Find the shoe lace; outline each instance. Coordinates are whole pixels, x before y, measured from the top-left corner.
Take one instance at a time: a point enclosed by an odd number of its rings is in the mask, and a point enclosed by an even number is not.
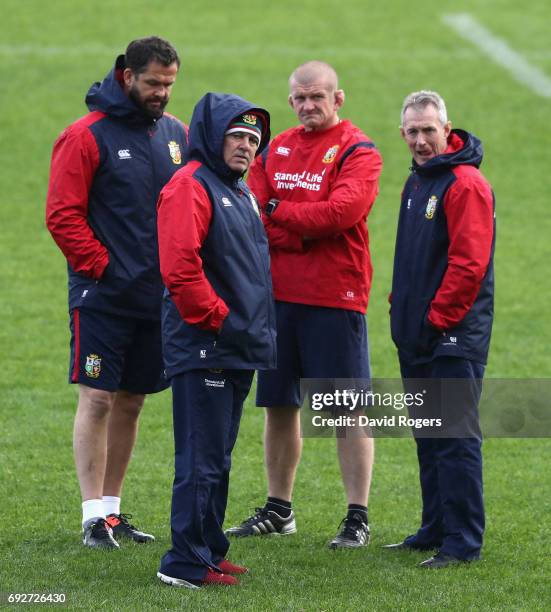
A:
[[[91,525],[91,532],[94,538],[101,540],[110,539],[110,527],[105,519],[101,519]]]
[[[254,514],[250,517],[244,521],[243,525],[250,525],[256,523],[260,518],[264,517],[268,514],[267,513],[264,507],[256,507],[255,510],[255,514]]]
[[[342,529],[340,533],[340,537],[351,538],[356,538],[358,534],[363,528],[364,523],[353,518],[345,517],[340,523],[339,528],[342,524]]]
[[[135,529],[135,527],[128,521],[132,518],[132,514],[119,514],[118,517],[121,523],[122,524],[130,529]]]

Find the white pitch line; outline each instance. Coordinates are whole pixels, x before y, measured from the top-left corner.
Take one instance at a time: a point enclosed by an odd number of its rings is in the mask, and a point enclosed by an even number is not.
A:
[[[444,55],[451,59],[466,59],[478,57],[476,50],[470,48],[444,52],[437,47],[426,47],[416,51],[388,49],[383,47],[375,48],[338,46],[340,47],[324,47],[323,52],[330,57],[335,56],[351,56],[370,59],[374,58],[391,57],[401,60],[413,57],[422,60]],[[279,56],[303,56],[311,51],[311,47],[304,47],[284,45],[240,45],[230,46],[226,45],[192,46],[188,47],[181,45],[177,45],[183,57],[211,57],[241,55],[258,56],[261,50],[266,57]],[[50,46],[37,44],[0,44],[0,56],[12,57],[53,56],[74,56],[105,55],[114,56],[122,52],[120,48],[97,45]]]
[[[493,60],[510,72],[514,79],[530,88],[535,93],[546,98],[551,98],[551,80],[543,71],[529,63],[525,58],[515,51],[503,40],[495,36],[468,13],[447,14],[442,17],[443,22],[452,28],[461,36],[472,43]]]
[[[442,57],[452,60],[472,59],[478,57],[478,51],[472,47],[450,50],[444,50],[437,46],[431,47],[426,46],[421,49],[409,50],[389,49],[385,47],[342,46],[336,47],[324,47],[323,51],[328,57],[341,56],[370,59],[389,58],[401,60],[409,59],[422,61]],[[8,44],[0,43],[0,57],[19,58],[54,56],[94,56],[105,55],[112,57],[122,52],[120,47],[111,47],[99,44],[56,46],[36,44]],[[256,45],[220,46],[215,45],[182,47],[178,45],[183,57],[217,57],[221,55],[245,55],[258,56],[260,48]],[[300,56],[311,52],[311,47],[293,47],[286,45],[262,45],[262,51],[267,57],[278,56]],[[524,55],[537,61],[551,61],[551,48],[533,50]]]

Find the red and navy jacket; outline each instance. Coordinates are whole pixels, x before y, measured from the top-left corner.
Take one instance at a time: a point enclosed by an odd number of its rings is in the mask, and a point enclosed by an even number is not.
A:
[[[420,166],[415,163],[403,191],[397,234],[391,300],[391,332],[401,358],[410,363],[425,363],[440,355],[455,356],[486,364],[493,319],[494,287],[493,257],[495,238],[495,201],[491,187],[478,169],[483,157],[482,143],[471,134],[461,130],[452,130],[446,151]]]
[[[366,312],[372,275],[367,218],[378,192],[378,181],[382,166],[382,159],[373,142],[357,127],[346,119],[324,131],[305,131],[303,126],[294,127],[275,137],[266,151],[254,161],[247,181],[263,208],[272,196],[281,201],[272,216],[264,218],[270,245],[275,299],[283,301]]]
[[[86,97],[89,113],[65,129],[54,144],[46,211],[46,222],[51,234],[68,261],[69,287],[69,309],[77,307],[154,320],[160,320],[163,285],[160,277],[156,228],[156,203],[161,189],[182,165],[182,157],[187,141],[187,129],[180,121],[166,113],[158,120],[147,118],[125,93],[121,84],[125,56],[119,56],[113,69],[102,82],[93,84]]]
[[[275,317],[270,270],[268,243],[255,199],[240,175],[231,170],[223,160],[224,135],[233,117],[253,111],[263,114],[265,128],[257,155],[269,141],[269,113],[234,95],[209,93],[197,103],[191,119],[186,164],[162,190],[158,205],[158,229],[161,272],[166,288],[162,316],[163,352],[167,377],[195,369],[272,369],[276,364]]]

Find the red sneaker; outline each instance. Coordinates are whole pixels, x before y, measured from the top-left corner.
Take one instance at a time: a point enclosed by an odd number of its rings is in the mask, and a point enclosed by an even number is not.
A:
[[[219,573],[214,571],[210,568],[208,568],[208,572],[204,579],[201,582],[202,585],[211,584],[218,585],[231,586],[239,584],[238,580],[232,576],[224,573]]]
[[[249,573],[249,569],[246,567],[234,564],[225,558],[224,560],[217,564],[224,574],[232,574],[237,575]]]

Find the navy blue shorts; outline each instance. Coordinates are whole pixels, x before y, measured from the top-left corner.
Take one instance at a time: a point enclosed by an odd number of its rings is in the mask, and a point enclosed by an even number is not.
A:
[[[71,332],[69,382],[82,384],[94,388],[109,391],[123,390],[137,394],[146,394],[158,392],[170,386],[164,375],[160,322],[121,316],[93,310],[74,308],[70,314],[70,328]]]
[[[365,382],[370,380],[370,367],[366,316],[356,311],[276,301],[277,331],[277,370],[258,371],[256,405],[262,407],[293,406],[301,406],[303,398],[301,394],[300,378],[335,379],[361,379]]]

